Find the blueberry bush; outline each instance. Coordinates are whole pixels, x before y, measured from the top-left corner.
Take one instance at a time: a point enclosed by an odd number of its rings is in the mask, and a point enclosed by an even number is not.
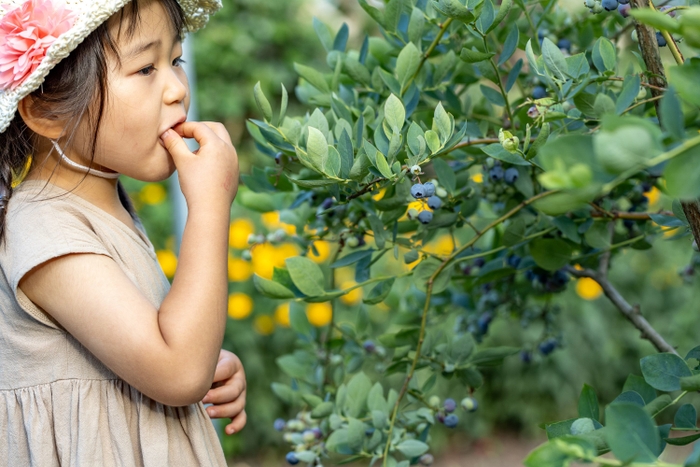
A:
[[[646,0],[585,0],[586,10],[568,10],[552,0],[525,3],[521,0],[393,0],[372,3],[358,0],[377,28],[353,49],[347,24],[335,31],[316,19],[313,26],[327,54],[324,67],[293,64],[300,80],[294,94],[309,110],[304,116],[287,116],[288,92],[273,106],[259,84],[253,89],[260,115],[247,123],[258,150],[275,163],[244,176],[238,203],[257,212],[280,211],[280,220],[295,227],[293,234],[282,231],[249,237],[252,249],[290,239],[305,253],[290,256],[267,277],[254,275],[255,288],[264,296],[289,304],[289,321],[298,338],[294,351],[276,360],[288,379],[271,385],[280,400],[298,409],[297,418],[276,420],[274,426],[291,446],[286,462],[314,466],[360,461],[385,467],[432,464],[431,430],[438,425],[453,429],[463,417],[478,416],[478,390],[484,383],[484,370],[516,354],[528,362],[534,350],[514,346],[488,347],[482,343],[496,315],[543,324],[546,331],[534,348],[544,357],[558,349],[561,339],[552,323],[553,298],[565,290],[571,277],[594,280],[617,309],[659,352],[641,359],[642,376],[629,375],[617,398],[601,411],[595,389],[585,384],[578,402],[578,418],[543,424],[549,440],[523,460],[530,467],[557,467],[579,460],[604,465],[673,465],[658,460],[667,445],[693,444],[700,436],[695,407],[682,399],[700,388],[700,346],[682,356],[608,280],[609,267],[625,249],[647,250],[671,228],[691,252],[700,239],[700,118],[700,96],[693,87],[700,79],[700,6],[685,4],[654,5]],[[374,326],[364,305],[356,309],[352,322],[335,321],[337,303],[357,289],[364,289],[363,304],[371,306],[393,299],[391,326]],[[671,209],[651,212],[647,196],[656,190],[676,199]],[[458,401],[435,392],[440,379],[458,381],[464,391]],[[312,261],[319,240],[336,245],[328,266]],[[409,265],[401,273],[383,274],[377,264],[385,255]],[[452,237],[452,251],[436,253],[425,246],[444,232]],[[320,322],[303,305],[323,305],[330,311],[328,322]],[[338,271],[354,268],[354,284],[346,288],[335,279]],[[675,409],[674,424],[657,425],[657,416]],[[699,448],[686,461],[684,466],[700,466]],[[683,437],[670,437],[671,430],[685,432]]]

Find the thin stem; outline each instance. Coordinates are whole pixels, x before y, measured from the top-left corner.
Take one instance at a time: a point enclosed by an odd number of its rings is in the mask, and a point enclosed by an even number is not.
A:
[[[656,101],[662,98],[663,96],[664,95],[660,95],[645,99],[634,104],[629,107],[622,112],[623,114],[628,112],[634,109],[635,108],[648,103]]]
[[[684,63],[684,59],[681,52],[671,34],[667,30],[659,30],[666,41],[669,48],[675,60],[678,65],[682,65]],[[658,11],[654,5],[653,2],[649,2],[649,8],[654,11]]]
[[[443,24],[439,32],[433,41],[430,45],[428,49],[422,57],[417,69],[413,75],[404,85],[401,90],[401,95],[403,95],[418,75],[420,72],[425,62],[436,48],[442,38],[444,34],[451,24],[454,18],[448,18]]]

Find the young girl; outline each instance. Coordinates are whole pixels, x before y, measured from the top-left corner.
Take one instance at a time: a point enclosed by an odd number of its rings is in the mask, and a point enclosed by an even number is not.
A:
[[[0,235],[0,464],[12,466],[226,466],[222,450],[209,416],[234,418],[227,432],[239,431],[245,423],[245,379],[239,360],[232,354],[220,351],[227,317],[227,245],[230,207],[239,186],[237,154],[222,124],[186,122],[190,91],[181,61],[183,32],[199,29],[220,6],[219,0],[15,0],[0,3]],[[160,269],[152,246],[117,177],[120,173],[143,181],[163,181],[177,169],[189,212],[181,247],[179,267],[171,287]],[[194,154],[188,150],[183,138],[195,138],[201,147]],[[30,171],[13,190],[13,180],[27,164]],[[215,404],[205,410],[203,402]]]

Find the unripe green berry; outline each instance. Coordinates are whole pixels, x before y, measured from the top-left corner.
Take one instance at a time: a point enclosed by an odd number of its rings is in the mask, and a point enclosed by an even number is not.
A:
[[[359,244],[359,239],[356,237],[352,236],[352,237],[347,238],[345,242],[348,247],[354,248],[358,246]]]
[[[475,399],[474,399],[470,397],[467,397],[462,400],[460,404],[461,406],[465,411],[472,412],[476,411],[478,405]]]
[[[434,395],[429,398],[428,402],[431,407],[436,408],[436,409],[440,407],[441,402],[441,398],[439,396],[435,395]]]
[[[445,189],[441,187],[437,187],[435,191],[435,195],[441,198],[447,197],[447,192]]]

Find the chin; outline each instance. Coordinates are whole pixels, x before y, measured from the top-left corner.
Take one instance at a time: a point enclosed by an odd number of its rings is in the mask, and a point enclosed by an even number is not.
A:
[[[168,179],[175,172],[176,167],[172,160],[169,156],[167,162],[163,161],[158,162],[146,167],[139,167],[139,170],[135,171],[132,173],[125,173],[123,174],[143,182],[160,182]]]

